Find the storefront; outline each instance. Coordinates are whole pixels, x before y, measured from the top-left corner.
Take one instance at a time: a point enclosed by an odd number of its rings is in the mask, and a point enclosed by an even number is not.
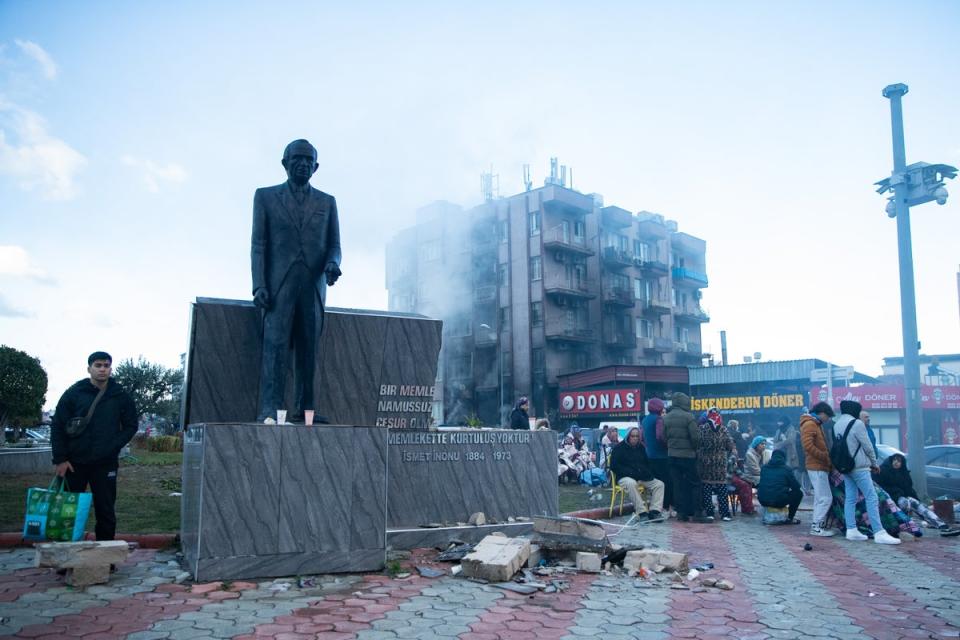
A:
[[[596,429],[608,423],[623,429],[638,423],[645,413],[646,402],[653,397],[668,398],[675,392],[689,393],[689,370],[685,367],[616,365],[559,376],[558,404],[557,413],[564,430],[575,422],[583,429]]]
[[[875,431],[879,443],[889,445],[907,451],[907,441],[905,413],[906,397],[904,387],[899,385],[864,385],[856,387],[837,387],[833,389],[833,405],[838,411],[841,400],[854,400],[870,413],[871,426]],[[923,423],[924,442],[926,446],[941,444],[960,444],[960,386],[933,386],[923,385],[920,392]],[[811,404],[821,401],[827,401],[829,391],[824,387],[813,387],[809,393]]]

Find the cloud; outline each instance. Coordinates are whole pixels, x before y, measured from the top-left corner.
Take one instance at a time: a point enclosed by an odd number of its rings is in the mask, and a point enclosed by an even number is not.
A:
[[[6,101],[0,96],[0,175],[7,175],[18,181],[20,187],[28,191],[36,189],[42,191],[44,199],[57,200],[69,200],[76,196],[75,176],[87,162],[85,157],[62,140],[48,133],[46,121],[38,114]]]
[[[2,294],[0,294],[0,317],[13,318],[23,318],[30,317],[30,314],[13,306],[6,301]]]
[[[58,68],[55,62],[48,52],[39,45],[31,41],[15,39],[14,41],[24,54],[31,58],[39,64],[45,77],[50,80],[55,79],[58,73]]]
[[[24,248],[14,245],[0,245],[0,276],[4,275],[28,278],[38,283],[48,285],[55,285],[57,281],[44,270],[32,264],[29,254]]]
[[[174,184],[183,183],[187,178],[187,172],[182,166],[176,163],[171,163],[161,166],[151,160],[127,155],[120,158],[123,164],[139,170],[145,186],[150,193],[159,193],[161,189],[161,183]]]

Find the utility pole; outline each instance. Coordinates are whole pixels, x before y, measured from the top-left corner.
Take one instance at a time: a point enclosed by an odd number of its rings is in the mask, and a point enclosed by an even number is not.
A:
[[[922,498],[927,495],[924,441],[920,391],[919,346],[916,312],[910,219],[910,206],[934,200],[943,205],[948,197],[942,180],[955,178],[957,170],[949,165],[931,165],[921,162],[906,166],[903,120],[902,98],[908,91],[908,86],[901,83],[886,86],[882,95],[890,101],[894,168],[891,177],[880,181],[878,192],[894,191],[886,210],[889,216],[897,218],[897,225],[905,391],[908,453],[912,460],[911,467],[915,490]]]

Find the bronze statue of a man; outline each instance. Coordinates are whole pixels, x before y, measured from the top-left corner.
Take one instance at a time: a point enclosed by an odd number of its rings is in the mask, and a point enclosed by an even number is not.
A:
[[[317,344],[323,323],[326,288],[335,284],[340,275],[341,252],[338,214],[335,198],[310,186],[309,180],[318,168],[316,149],[305,139],[292,141],[285,149],[282,162],[289,179],[284,184],[256,189],[254,200],[251,258],[254,304],[263,311],[263,337],[258,421],[275,416],[278,409],[284,409],[283,398],[290,347],[295,350],[295,407],[287,409],[295,420],[306,409],[314,409],[314,371],[317,359]]]

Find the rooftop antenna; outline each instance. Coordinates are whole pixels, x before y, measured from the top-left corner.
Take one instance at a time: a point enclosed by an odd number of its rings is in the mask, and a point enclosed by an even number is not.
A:
[[[560,184],[558,172],[558,158],[554,157],[550,157],[550,173],[549,177],[545,181],[545,185],[556,185]]]
[[[567,167],[564,165],[560,165],[560,185],[566,187],[567,185]]]
[[[499,175],[493,173],[492,164],[489,172],[483,172],[480,177],[481,183],[481,191],[485,202],[489,202],[499,195]]]
[[[525,191],[531,191],[532,187],[532,182],[530,172],[530,164],[523,164],[523,180]]]

